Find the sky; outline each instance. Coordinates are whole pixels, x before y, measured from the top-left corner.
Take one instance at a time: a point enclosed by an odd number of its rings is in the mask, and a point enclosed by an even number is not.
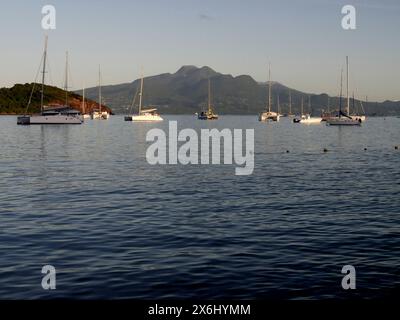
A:
[[[37,0],[0,0],[0,87],[9,87],[15,84],[34,81],[42,54],[45,33],[49,36],[49,71],[46,83],[59,86],[63,86],[65,55],[67,49],[70,55],[71,89],[95,86],[97,82],[98,65],[102,70],[102,82],[106,85],[130,82],[139,77],[142,65],[145,76],[175,72],[183,65],[209,66],[220,73],[236,75],[248,74],[258,81],[266,81],[268,77],[268,64],[271,63],[272,80],[304,92],[337,95],[340,89],[340,71],[345,65],[345,56],[349,55],[350,67],[350,89],[359,98],[367,96],[371,101],[400,100],[400,1],[393,0],[195,0]],[[56,30],[44,31],[41,26],[42,7],[49,4],[56,8]],[[356,8],[356,30],[343,30],[341,23],[343,6],[349,4]]]

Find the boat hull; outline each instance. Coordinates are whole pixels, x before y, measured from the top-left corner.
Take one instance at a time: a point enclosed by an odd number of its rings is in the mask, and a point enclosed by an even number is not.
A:
[[[279,121],[280,119],[280,115],[274,112],[264,112],[259,114],[259,121]]]
[[[21,116],[17,118],[17,124],[22,125],[36,125],[57,124],[55,125],[62,124],[82,124],[84,119],[80,116],[55,115],[47,116],[39,115],[41,116]]]
[[[199,115],[198,118],[200,120],[216,120],[218,119],[218,115],[207,116],[203,116]]]
[[[322,118],[308,118],[306,119],[301,119],[300,122],[302,124],[320,124],[322,120]]]
[[[134,115],[130,116],[126,116],[124,119],[125,121],[140,122],[156,122],[163,121],[163,119],[161,116],[157,115]]]
[[[360,119],[356,120],[347,118],[345,119],[341,118],[339,119],[328,119],[326,122],[327,125],[332,126],[360,126],[362,121]]]

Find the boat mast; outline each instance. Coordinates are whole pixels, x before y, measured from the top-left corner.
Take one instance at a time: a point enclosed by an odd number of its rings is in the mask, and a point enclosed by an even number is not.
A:
[[[82,109],[82,114],[85,114],[86,113],[85,100],[85,86],[83,86],[83,94]]]
[[[277,109],[279,115],[280,113],[280,105],[279,94],[277,94]]]
[[[349,67],[348,56],[346,56],[346,61],[347,83],[347,115],[351,114],[350,113],[350,104],[349,87]]]
[[[328,99],[327,110],[328,108],[327,112],[330,113],[330,98],[328,95]]]
[[[65,106],[68,107],[68,51],[66,51],[66,56],[65,73],[65,88],[64,86],[65,94]]]
[[[271,112],[271,65],[269,62],[269,83],[268,100],[268,112]]]
[[[303,116],[303,111],[304,99],[302,95],[301,104],[301,116]]]
[[[291,96],[291,92],[289,89],[289,115],[293,114],[292,113],[292,101]]]
[[[343,69],[341,69],[341,79],[340,92],[339,111],[339,118],[341,117],[342,109],[342,99],[343,91],[342,93],[343,89]]]
[[[42,81],[41,100],[41,112],[43,115],[44,107],[44,89],[45,79],[46,67],[47,53],[48,37],[46,34],[45,41],[44,51],[43,60],[43,64],[42,77]]]
[[[141,83],[140,95],[139,98],[140,98],[139,101],[139,115],[141,114],[142,104],[143,89],[143,85],[144,79],[143,72],[142,70]]]
[[[99,112],[101,113],[102,100],[101,93],[101,68],[99,64],[99,75],[98,73],[99,79],[99,103],[98,101],[99,105]]]
[[[208,79],[208,113],[211,114],[211,92],[210,79]]]
[[[309,95],[308,100],[308,108],[310,115],[312,113],[311,110],[311,95]]]

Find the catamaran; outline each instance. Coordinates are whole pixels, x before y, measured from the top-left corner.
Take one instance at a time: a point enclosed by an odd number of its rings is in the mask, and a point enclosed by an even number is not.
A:
[[[350,107],[349,84],[349,67],[348,56],[346,56],[346,69],[347,77],[346,75],[347,89],[347,104],[346,113],[342,111],[342,95],[343,77],[343,73],[342,71],[341,78],[341,86],[340,95],[339,112],[337,116],[338,117],[333,117],[326,120],[327,125],[335,125],[352,126],[357,125],[357,126],[361,125],[362,120],[359,118],[353,118],[350,114]]]
[[[125,116],[124,120],[126,121],[141,122],[148,122],[163,121],[163,118],[157,113],[157,109],[156,108],[146,109],[142,109],[143,92],[144,80],[143,75],[142,73],[141,81],[139,97],[139,107],[138,114],[136,114]],[[136,94],[133,103],[134,105],[135,98],[136,100]]]
[[[201,120],[217,120],[219,116],[213,112],[213,110],[211,102],[211,90],[210,79],[208,79],[208,109],[207,111],[203,111],[198,114],[198,119]]]
[[[259,121],[279,121],[280,117],[279,113],[271,111],[271,69],[269,64],[269,77],[268,96],[268,106],[267,111],[261,112],[259,115]]]
[[[44,96],[47,55],[48,38],[46,35],[45,40],[44,52],[42,58],[43,66],[42,73],[41,96],[41,113],[38,115],[24,115],[17,118],[17,125],[52,124],[82,124],[83,120],[81,115],[79,111],[71,109],[68,105],[68,52],[66,55],[66,84],[66,106],[57,109],[46,107],[44,104]],[[35,88],[35,84],[34,83],[31,93],[26,110],[27,114]]]

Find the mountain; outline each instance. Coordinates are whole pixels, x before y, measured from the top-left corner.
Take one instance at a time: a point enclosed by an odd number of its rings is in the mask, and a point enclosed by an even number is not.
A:
[[[41,84],[17,84],[10,88],[0,88],[0,114],[24,114],[25,112],[32,113],[36,113],[40,112],[41,88]],[[56,87],[50,86],[44,86],[44,104],[47,106],[61,106],[65,104],[65,91]],[[82,104],[82,97],[75,93],[70,92],[68,98],[69,105],[73,108],[82,112],[81,108]],[[98,108],[98,103],[87,98],[86,103],[86,112],[90,112],[94,109]],[[35,86],[32,96],[31,104],[28,110],[26,112],[26,108],[33,88]],[[110,108],[102,105],[102,109],[112,112]]]
[[[268,97],[268,83],[258,83],[251,77],[247,75],[234,76],[227,74],[221,74],[206,66],[199,68],[195,66],[183,66],[175,73],[166,73],[144,78],[144,87],[143,100],[144,106],[156,106],[162,114],[192,114],[205,108],[207,101],[207,83],[210,78],[212,91],[212,102],[218,114],[256,114],[265,109]],[[282,112],[288,112],[289,98],[289,89],[292,95],[292,113],[300,113],[301,98],[304,97],[304,111],[319,115],[323,109],[327,109],[328,99],[328,94],[310,94],[291,89],[277,82],[272,82],[272,99],[273,109],[276,110],[278,94]],[[103,96],[107,104],[117,113],[127,113],[132,103],[133,98],[140,85],[140,78],[130,83],[102,87]],[[400,103],[396,102],[386,101],[382,103],[362,103],[367,115],[400,115]],[[95,100],[97,95],[97,88],[90,88],[86,91],[88,97]],[[339,99],[335,97],[329,97],[331,109],[339,107]],[[354,108],[362,110],[360,102],[356,99]],[[308,107],[308,99],[309,95],[311,99],[311,111]],[[135,102],[135,110],[137,110],[138,101]]]

